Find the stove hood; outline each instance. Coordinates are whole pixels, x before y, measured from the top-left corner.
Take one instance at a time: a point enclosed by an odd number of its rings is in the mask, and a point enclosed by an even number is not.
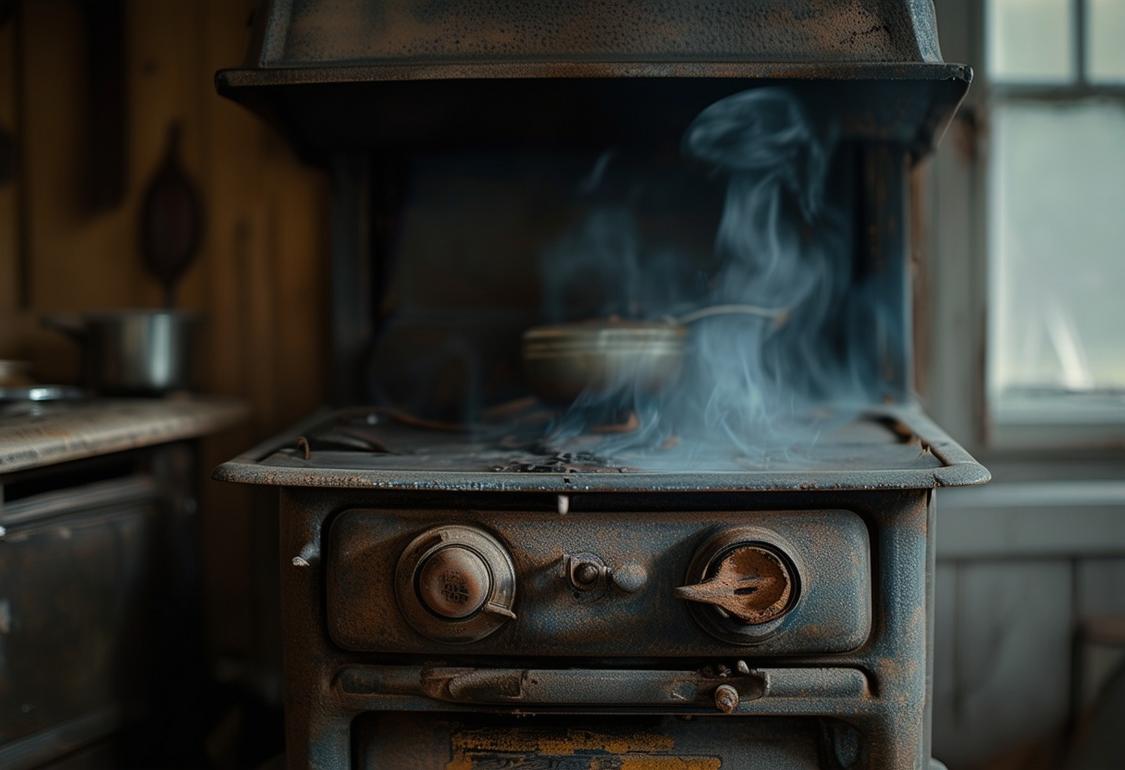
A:
[[[726,95],[767,83],[787,83],[804,96],[811,111],[833,116],[843,137],[902,145],[917,157],[933,146],[964,95],[973,74],[967,66],[942,62],[932,0],[631,0],[576,2],[549,0],[496,0],[470,3],[426,0],[266,0],[255,14],[253,38],[245,65],[217,73],[217,90],[276,123],[299,148],[314,156],[361,149],[454,148],[460,146],[506,146],[536,142],[600,147],[619,142],[677,143],[683,128],[703,107]]]

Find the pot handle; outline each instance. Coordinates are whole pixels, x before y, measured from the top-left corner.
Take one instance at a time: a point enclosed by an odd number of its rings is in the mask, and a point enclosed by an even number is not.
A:
[[[87,327],[83,319],[77,315],[52,315],[42,317],[40,321],[42,326],[47,329],[61,333],[80,345],[86,341],[88,334]]]

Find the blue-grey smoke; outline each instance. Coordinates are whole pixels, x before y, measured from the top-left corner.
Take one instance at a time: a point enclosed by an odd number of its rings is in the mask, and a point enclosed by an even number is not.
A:
[[[688,301],[700,307],[739,304],[776,310],[777,319],[750,315],[714,315],[689,326],[687,353],[679,380],[657,391],[637,387],[627,371],[615,385],[583,393],[551,429],[556,437],[576,435],[631,413],[638,429],[605,438],[599,449],[607,452],[661,449],[681,458],[734,449],[750,460],[814,440],[827,415],[849,413],[876,397],[870,376],[856,367],[865,331],[849,322],[843,304],[851,278],[854,236],[847,201],[827,194],[830,165],[836,145],[831,127],[813,125],[798,98],[784,88],[759,88],[726,98],[701,111],[682,138],[685,159],[725,178],[725,192],[714,241],[710,273],[702,291],[691,281],[691,259],[668,245],[646,246],[628,201],[593,206],[585,220],[550,248],[544,261],[546,313],[553,321],[574,299],[565,295],[576,273],[608,296],[598,297],[595,310],[632,319],[681,316]],[[604,158],[592,178],[600,179],[606,172]]]

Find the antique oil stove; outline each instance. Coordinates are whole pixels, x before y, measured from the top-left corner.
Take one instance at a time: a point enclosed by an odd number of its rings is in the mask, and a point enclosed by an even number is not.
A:
[[[218,479],[280,488],[287,761],[290,768],[815,768],[899,770],[939,767],[929,753],[935,488],[985,482],[989,474],[912,405],[907,179],[910,166],[940,135],[968,86],[970,70],[941,61],[931,0],[722,0],[598,3],[273,0],[261,8],[247,65],[218,73],[218,90],[274,121],[307,156],[329,167],[332,177],[332,384],[335,407],[217,469]],[[847,293],[839,305],[871,343],[859,362],[879,381],[878,398],[788,450],[747,458],[734,451],[660,463],[647,451],[582,452],[582,435],[558,441],[525,425],[482,429],[392,406],[397,359],[380,340],[394,335],[383,298],[403,264],[436,250],[411,245],[462,225],[427,217],[426,190],[448,191],[478,169],[464,157],[536,150],[561,156],[580,148],[674,144],[695,115],[718,99],[764,87],[783,87],[834,128],[849,222]],[[515,229],[524,219],[515,196],[470,218],[505,212]],[[450,271],[467,258],[480,227],[464,229],[465,254],[446,254]],[[442,276],[433,273],[420,290],[434,291]],[[503,354],[483,368],[504,373]]]

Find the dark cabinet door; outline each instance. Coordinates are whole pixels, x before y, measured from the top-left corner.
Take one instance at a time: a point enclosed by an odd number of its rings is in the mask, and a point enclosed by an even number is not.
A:
[[[159,497],[155,480],[136,475],[31,497],[4,507],[0,516],[7,533],[0,540],[0,766],[19,766],[52,756],[116,729],[134,704],[143,702],[148,659],[154,654],[146,615],[158,590],[153,579],[159,568],[152,545],[157,533]]]

